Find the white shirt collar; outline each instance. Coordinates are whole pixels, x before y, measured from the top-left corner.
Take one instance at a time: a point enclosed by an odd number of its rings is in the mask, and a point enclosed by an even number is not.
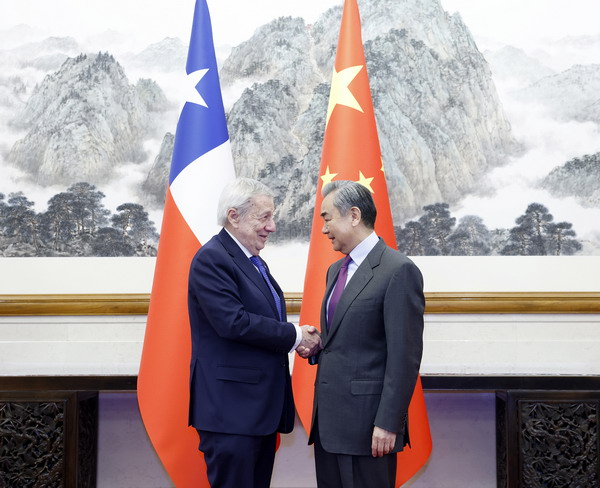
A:
[[[234,241],[241,249],[248,258],[252,257],[252,253],[245,248],[240,242],[228,229],[224,228],[224,229],[230,236]]]
[[[373,231],[370,235],[358,244],[350,253],[350,257],[357,267],[362,263],[369,253],[375,246],[378,243],[379,239],[376,233]]]

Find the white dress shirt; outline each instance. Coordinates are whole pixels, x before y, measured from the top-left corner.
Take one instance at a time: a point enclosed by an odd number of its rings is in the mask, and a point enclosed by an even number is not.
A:
[[[291,324],[295,326],[296,334],[296,340],[292,348],[289,352],[291,353],[295,351],[295,350],[299,345],[302,339],[302,332],[299,326],[295,324]],[[249,260],[252,255],[234,235],[225,228],[226,231],[234,241],[240,248],[244,253]],[[261,277],[263,279],[261,274],[257,267],[250,261],[253,265]],[[285,306],[285,301],[284,304]]]
[[[367,256],[379,241],[377,234],[373,231],[371,234],[360,243],[350,252],[350,256],[352,260],[349,264],[348,269],[348,274],[346,284],[348,283],[357,269],[362,263],[366,258]]]

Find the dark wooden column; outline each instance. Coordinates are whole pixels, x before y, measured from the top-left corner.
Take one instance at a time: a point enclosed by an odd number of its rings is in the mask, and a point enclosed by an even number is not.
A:
[[[600,441],[598,421],[600,416],[600,391],[572,391],[510,390],[497,392],[497,479],[499,488],[600,488]]]
[[[0,488],[41,488],[92,488],[96,487],[98,423],[98,392],[50,391],[0,391]]]

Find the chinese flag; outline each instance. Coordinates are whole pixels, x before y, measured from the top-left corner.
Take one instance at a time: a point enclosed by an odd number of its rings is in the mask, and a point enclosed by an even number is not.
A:
[[[222,188],[234,175],[234,171],[213,43],[211,23],[206,0],[197,0],[196,4],[186,69],[187,99],[182,109],[177,126],[156,266],[138,380],[138,401],[144,424],[153,445],[163,465],[177,488],[209,488],[203,454],[198,450],[199,440],[196,430],[188,425],[189,381],[191,350],[191,335],[187,304],[188,274],[191,261],[200,246],[219,230],[217,223],[217,201]]]
[[[357,0],[345,0],[335,64],[332,78],[319,177],[318,182],[300,319],[301,324],[319,324],[321,303],[325,290],[325,275],[329,265],[341,257],[333,250],[329,241],[321,232],[322,224],[320,216],[322,186],[336,179],[357,181],[367,187],[372,193],[377,209],[376,233],[390,246],[396,247],[392,218],[380,149],[362,42],[361,29]],[[415,474],[427,460],[431,451],[431,439],[421,382],[419,378],[409,409],[409,426],[411,445],[398,455],[397,485],[401,486]],[[309,365],[307,361],[296,358],[292,378],[297,409],[304,428],[309,432],[311,419],[316,367]]]

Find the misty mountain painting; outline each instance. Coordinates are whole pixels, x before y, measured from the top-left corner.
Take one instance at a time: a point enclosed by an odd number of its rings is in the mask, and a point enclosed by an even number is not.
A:
[[[600,255],[600,26],[600,5],[595,1],[528,0],[526,9],[518,0],[359,0],[366,58],[398,245],[408,255],[472,256],[493,255]],[[84,2],[7,0],[10,5],[0,23],[0,256],[152,256],[156,254],[176,122],[179,113],[193,1],[174,0],[168,7],[156,0],[145,2],[143,13],[134,0],[108,1],[101,12]],[[298,2],[225,0],[209,2],[236,174],[259,179],[276,191],[278,229],[270,246],[308,244],[329,92],[343,0],[309,0]]]

